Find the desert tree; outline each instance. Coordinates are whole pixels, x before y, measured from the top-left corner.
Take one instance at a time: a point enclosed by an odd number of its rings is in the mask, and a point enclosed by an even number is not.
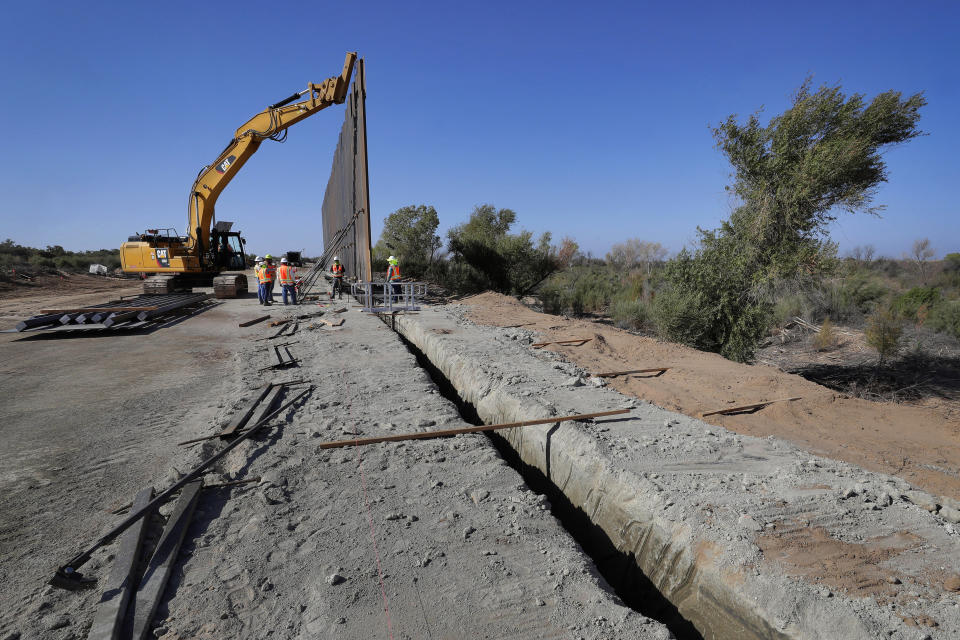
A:
[[[374,255],[383,260],[392,253],[407,263],[426,265],[432,263],[438,250],[442,245],[440,237],[436,233],[439,223],[439,217],[434,207],[425,205],[411,205],[397,209],[386,217],[379,241],[374,248]]]
[[[914,241],[912,246],[911,253],[906,258],[913,260],[916,265],[922,281],[926,285],[926,275],[927,261],[935,255],[935,251],[931,246],[929,238],[922,238]]]
[[[767,326],[773,307],[770,291],[775,281],[787,279],[814,279],[831,269],[837,246],[829,241],[826,227],[842,212],[877,214],[882,208],[872,204],[879,185],[889,179],[882,151],[923,134],[917,126],[925,99],[921,93],[905,97],[898,91],[883,92],[868,102],[862,94],[845,95],[838,86],[822,86],[814,91],[809,78],[793,93],[790,108],[763,125],[758,111],[742,122],[733,114],[713,129],[717,146],[733,166],[733,183],[728,187],[738,205],[717,230],[699,230],[699,241],[667,264],[667,287],[658,297],[654,315],[664,336],[741,361],[750,360]]]

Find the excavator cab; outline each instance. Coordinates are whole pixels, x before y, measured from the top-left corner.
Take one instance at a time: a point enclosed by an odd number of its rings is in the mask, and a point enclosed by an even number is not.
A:
[[[230,232],[231,223],[217,222],[211,231],[210,242],[210,248],[207,258],[216,271],[242,271],[247,268],[244,250],[245,240],[241,237],[240,232]]]

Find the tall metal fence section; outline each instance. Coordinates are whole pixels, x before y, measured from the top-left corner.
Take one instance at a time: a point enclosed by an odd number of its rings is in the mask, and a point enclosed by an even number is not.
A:
[[[324,242],[324,254],[329,264],[335,255],[339,257],[347,277],[369,281],[372,275],[366,117],[365,104],[365,82],[364,59],[357,60],[354,83],[346,102],[347,106],[345,118],[334,157],[331,173],[323,200],[322,211]]]

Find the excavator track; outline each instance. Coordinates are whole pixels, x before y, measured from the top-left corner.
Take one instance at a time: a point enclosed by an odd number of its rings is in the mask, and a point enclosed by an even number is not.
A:
[[[213,284],[214,294],[216,298],[236,298],[248,292],[247,279],[245,274],[224,274],[213,278]]]

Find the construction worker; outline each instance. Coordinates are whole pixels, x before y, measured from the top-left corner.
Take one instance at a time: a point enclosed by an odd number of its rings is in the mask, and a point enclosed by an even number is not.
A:
[[[271,254],[267,253],[264,257],[265,262],[262,269],[266,277],[265,304],[269,306],[274,302],[273,293],[274,284],[276,277],[276,267],[273,263]]]
[[[345,272],[345,268],[340,262],[338,257],[334,256],[331,271],[333,279],[333,288],[329,297],[332,299],[339,294],[339,299],[342,299],[343,285],[343,280]]]
[[[259,304],[264,305],[269,305],[270,303],[268,299],[268,289],[270,281],[270,278],[266,271],[263,259],[258,258],[258,262],[255,271],[258,283],[258,292]]]
[[[288,263],[288,259],[285,257],[280,259],[280,265],[277,270],[278,281],[281,287],[283,305],[288,305],[288,293],[291,299],[291,304],[297,304],[295,284],[295,277],[296,269]]]
[[[393,295],[399,297],[402,289],[398,283],[401,277],[398,263],[398,259],[392,255],[388,257],[388,263],[389,265],[386,278],[387,282],[391,283],[391,290]]]
[[[262,304],[266,302],[266,298],[263,294],[263,283],[260,279],[260,269],[263,268],[263,258],[257,256],[253,262],[253,277],[257,279],[257,300]]]

